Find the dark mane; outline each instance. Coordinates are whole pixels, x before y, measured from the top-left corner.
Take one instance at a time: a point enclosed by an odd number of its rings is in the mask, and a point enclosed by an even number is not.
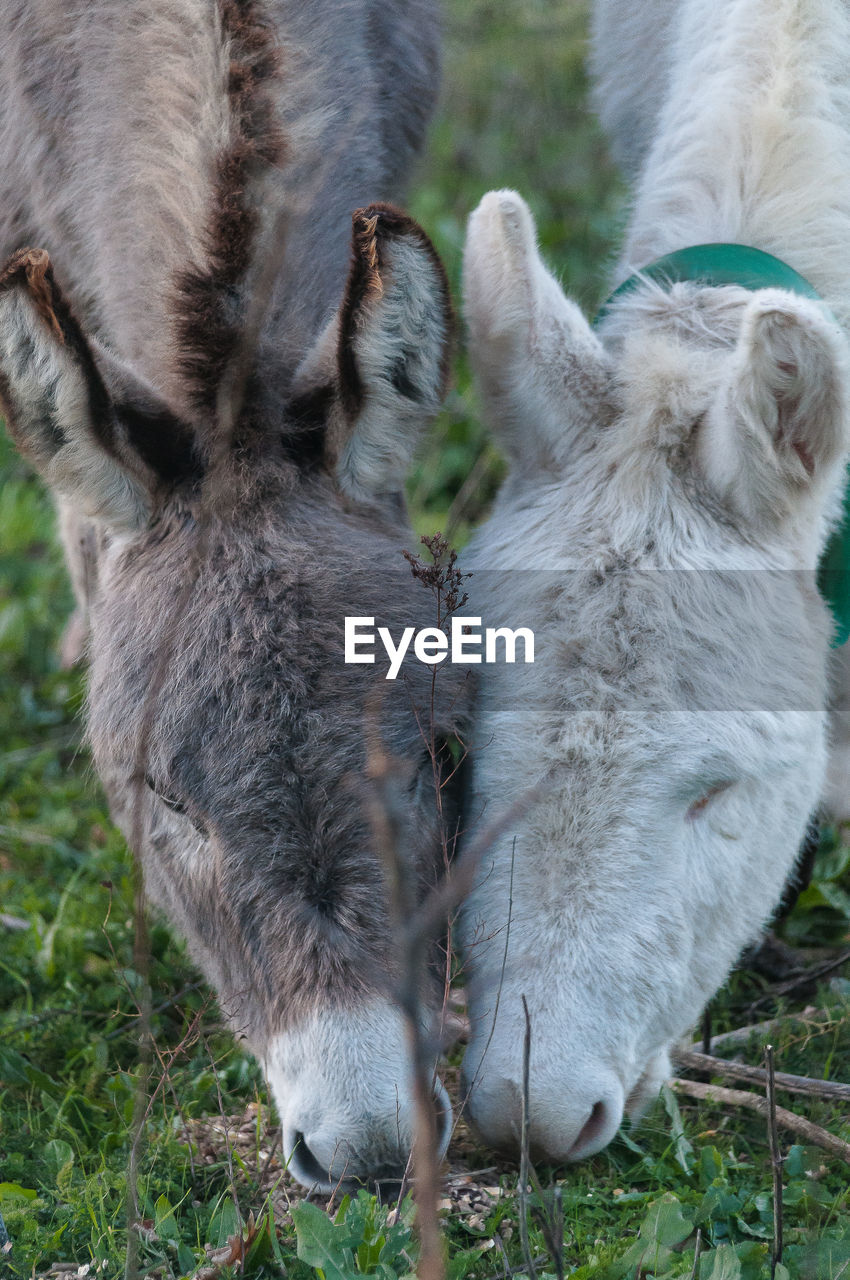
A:
[[[246,300],[243,287],[250,267],[260,216],[255,194],[263,171],[284,161],[286,144],[276,111],[274,86],[280,70],[280,49],[261,0],[217,0],[222,36],[230,54],[227,89],[230,118],[230,139],[216,161],[206,232],[207,264],[203,270],[188,269],[178,276],[176,294],[176,324],[180,370],[196,407],[206,414],[215,410],[221,376],[239,340]]]

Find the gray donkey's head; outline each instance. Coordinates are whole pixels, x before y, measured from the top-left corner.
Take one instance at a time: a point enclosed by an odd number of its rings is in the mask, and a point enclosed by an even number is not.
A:
[[[409,148],[420,124],[380,118],[408,93],[394,84],[366,121],[376,155],[357,159],[358,131],[348,144],[336,111],[316,112],[309,150],[296,155],[275,147],[278,83],[262,99],[230,102],[230,138],[214,169],[208,260],[172,279],[175,376],[132,368],[110,350],[105,300],[71,284],[72,310],[42,250],[19,250],[0,273],[0,399],[13,438],[61,500],[68,549],[90,614],[89,738],[116,818],[142,861],[148,893],[185,935],[233,1027],[265,1065],[283,1123],[285,1155],[299,1180],[328,1187],[345,1178],[399,1177],[407,1160],[413,1129],[412,1081],[405,1026],[393,997],[399,976],[381,852],[369,815],[367,740],[371,736],[393,769],[393,823],[410,882],[424,895],[443,872],[454,819],[447,793],[438,807],[431,756],[431,680],[421,663],[390,684],[383,668],[344,665],[345,616],[369,616],[396,632],[430,623],[433,603],[400,556],[413,539],[404,516],[403,479],[420,432],[439,406],[446,380],[452,315],[442,266],[419,226],[387,204],[356,213],[347,285],[324,263],[304,257],[314,219],[316,254],[323,255],[355,181],[347,171],[333,188],[333,154],[369,183],[394,158],[378,146]],[[271,307],[244,382],[230,376],[257,278],[258,170],[309,171],[313,155],[326,208],[297,212]],[[268,28],[225,30],[231,99],[262,83]],[[467,698],[462,675],[440,674],[433,706],[434,741],[464,732]],[[372,69],[391,79],[401,37]],[[451,1121],[445,1093],[437,1083],[442,1142]],[[308,56],[296,43],[308,91],[316,91]],[[225,22],[258,7],[221,5]],[[97,317],[95,340],[73,311]],[[440,1007],[435,986],[424,1000],[426,1017]],[[113,273],[91,287],[122,290]],[[142,77],[128,80],[134,94],[146,92]],[[296,369],[283,354],[301,347]],[[240,72],[239,39],[250,51]],[[101,64],[78,83],[94,84]],[[157,214],[139,207],[137,223]]]

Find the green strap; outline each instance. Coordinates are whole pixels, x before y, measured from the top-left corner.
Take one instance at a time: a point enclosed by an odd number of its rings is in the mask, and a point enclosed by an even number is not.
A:
[[[806,279],[781,260],[760,250],[740,244],[713,243],[688,247],[661,257],[625,280],[609,297],[600,309],[594,321],[597,327],[605,318],[614,303],[623,296],[632,292],[648,279],[664,285],[677,282],[694,282],[709,286],[737,285],[752,291],[772,287],[781,288],[820,301],[820,295]]]
[[[677,282],[696,282],[710,287],[736,285],[752,291],[771,287],[779,288],[819,301],[823,301],[810,282],[779,258],[752,247],[729,243],[713,243],[689,247],[661,257],[627,279],[609,296],[595,317],[594,328],[602,322],[619,299],[637,289],[648,279],[662,285]],[[850,639],[850,481],[845,491],[842,521],[830,538],[819,563],[817,581],[819,590],[832,611],[834,622],[833,647],[839,647]]]

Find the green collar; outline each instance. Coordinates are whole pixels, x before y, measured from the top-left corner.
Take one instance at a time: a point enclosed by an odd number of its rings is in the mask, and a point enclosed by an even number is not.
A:
[[[820,301],[820,295],[806,279],[781,260],[765,252],[748,246],[730,243],[712,243],[685,248],[661,257],[628,278],[612,293],[600,309],[594,321],[597,327],[607,315],[613,304],[623,296],[632,292],[648,279],[663,284],[678,282],[697,282],[707,286],[738,285],[752,291],[772,287],[780,288]]]
[[[662,284],[690,281],[709,286],[737,285],[752,291],[765,288],[780,288],[822,302],[822,298],[808,281],[779,258],[752,247],[729,243],[712,243],[689,247],[661,257],[627,279],[607,298],[593,322],[595,327],[601,323],[618,300],[636,289],[647,280]],[[834,622],[833,647],[839,647],[850,639],[850,482],[845,492],[842,522],[829,539],[818,568],[818,588],[832,611]]]

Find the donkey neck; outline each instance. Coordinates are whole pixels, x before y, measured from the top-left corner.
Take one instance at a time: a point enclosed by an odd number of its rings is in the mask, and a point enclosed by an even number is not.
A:
[[[675,35],[674,70],[653,143],[637,187],[631,224],[617,274],[618,281],[654,258],[692,244],[721,241],[749,244],[782,258],[812,282],[845,325],[850,324],[850,271],[845,252],[850,229],[850,97],[846,69],[850,55],[850,21],[839,0],[685,0]]]

